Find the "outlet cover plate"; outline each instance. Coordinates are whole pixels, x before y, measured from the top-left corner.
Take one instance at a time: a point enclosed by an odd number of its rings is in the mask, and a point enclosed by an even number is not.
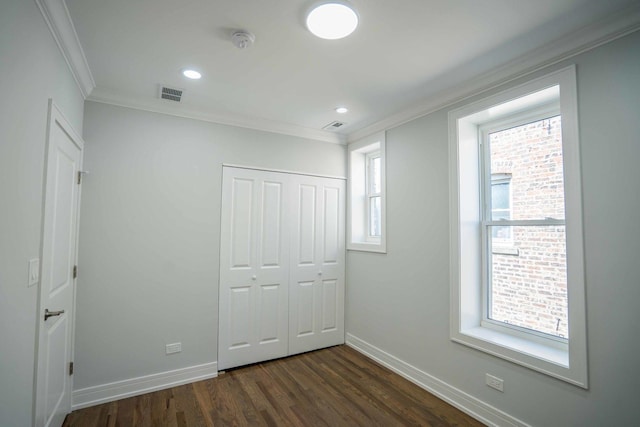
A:
[[[490,387],[495,389],[501,392],[504,392],[504,381],[501,379],[487,373],[486,376],[486,384]]]
[[[166,353],[167,355],[181,352],[181,343],[179,342],[177,343],[167,344],[166,347]]]

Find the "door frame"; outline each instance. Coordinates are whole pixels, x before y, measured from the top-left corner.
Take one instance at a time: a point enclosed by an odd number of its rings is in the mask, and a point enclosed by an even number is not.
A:
[[[51,98],[49,98],[43,176],[41,222],[40,247],[39,253],[40,263],[37,309],[34,360],[33,415],[32,419],[34,427],[39,427],[45,423],[43,410],[46,390],[42,376],[44,368],[41,364],[41,348],[44,322],[41,318],[45,308],[43,298],[44,287],[43,283],[44,273],[44,264],[45,236],[52,224],[47,223],[46,218],[51,197],[48,193],[48,181],[51,170],[49,162],[52,157],[54,127],[58,124],[79,150],[78,175],[82,170],[84,142],[80,135],[75,131],[64,115]],[[69,334],[67,351],[72,362],[74,355],[75,327],[76,277],[71,281],[72,291],[71,312],[69,316]],[[81,192],[81,186],[78,185],[76,202],[74,208],[75,223],[74,238],[75,249],[72,262],[77,266],[79,235]],[[71,409],[72,403],[73,375],[67,375],[69,399],[69,410]]]

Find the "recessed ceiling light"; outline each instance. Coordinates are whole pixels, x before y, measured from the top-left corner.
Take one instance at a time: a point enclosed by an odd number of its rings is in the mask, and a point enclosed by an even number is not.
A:
[[[349,110],[345,107],[337,107],[335,110],[336,112],[340,114],[344,114],[348,112]]]
[[[339,39],[347,36],[355,30],[358,24],[358,16],[354,10],[344,2],[326,2],[315,7],[308,13],[306,23],[309,30],[318,37],[325,39]]]
[[[190,79],[194,79],[196,80],[201,78],[202,77],[201,73],[195,70],[191,69],[184,69],[183,71],[182,69],[182,74],[186,77]]]

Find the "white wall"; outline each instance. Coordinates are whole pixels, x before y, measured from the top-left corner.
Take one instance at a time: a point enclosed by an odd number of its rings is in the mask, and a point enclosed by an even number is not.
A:
[[[48,99],[53,98],[77,132],[82,132],[83,98],[35,2],[35,1],[0,1],[0,133],[0,389],[0,426],[26,426],[31,425],[38,287],[27,288],[27,272],[28,260],[39,256],[41,237],[42,194]]]
[[[387,255],[350,252],[347,259],[347,332],[470,395],[531,425],[542,426],[596,426],[637,424],[638,391],[640,387],[640,342],[637,331],[640,320],[640,227],[637,222],[640,209],[640,135],[640,36],[639,32],[557,65],[544,72],[576,62],[577,68],[582,165],[586,265],[590,387],[587,391],[449,341],[449,246],[447,112],[461,104],[427,115],[387,132]],[[505,391],[503,395],[483,384],[486,372],[505,379]]]
[[[232,127],[91,102],[87,102],[85,112],[85,149],[84,168],[90,172],[83,183],[82,195],[78,289],[77,294],[76,369],[74,388],[78,390],[113,382],[214,362],[217,355],[219,253],[222,162],[346,177],[345,147],[264,132]],[[182,353],[165,356],[165,343],[182,342]]]

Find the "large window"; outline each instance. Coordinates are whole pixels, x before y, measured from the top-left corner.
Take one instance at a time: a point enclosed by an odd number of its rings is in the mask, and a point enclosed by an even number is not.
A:
[[[568,68],[450,112],[451,210],[453,218],[451,234],[452,300],[451,336],[453,340],[587,388],[586,338],[580,176],[575,85],[575,69]]]
[[[386,252],[385,219],[385,134],[378,134],[350,144],[348,149],[349,158],[348,235],[347,249],[376,252]]]
[[[483,278],[487,293],[486,326],[500,325],[521,328],[523,332],[536,332],[565,341],[568,336],[567,303],[565,215],[561,118],[557,106],[553,103],[544,109],[538,109],[532,114],[517,115],[506,120],[482,125],[480,133],[482,178],[490,182],[491,190],[482,193],[481,205],[485,207],[482,217],[482,241],[483,257],[486,261],[486,274]],[[511,254],[500,251],[507,245],[515,249]]]

